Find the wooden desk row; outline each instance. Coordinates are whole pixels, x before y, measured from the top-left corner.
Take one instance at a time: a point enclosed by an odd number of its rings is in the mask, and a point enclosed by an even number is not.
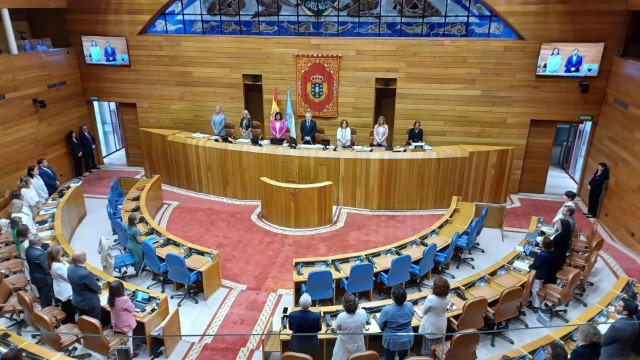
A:
[[[172,352],[180,341],[180,333],[179,314],[177,308],[169,315],[168,299],[166,295],[137,286],[128,282],[124,282],[125,287],[129,293],[137,289],[143,291],[148,292],[150,296],[157,299],[157,309],[153,310],[154,301],[143,311],[135,314],[138,325],[134,331],[134,336],[145,336],[147,347],[151,356],[151,332],[166,320],[163,330],[165,336],[165,347],[168,355]],[[55,219],[53,224],[54,234],[44,239],[48,243],[60,245],[64,252],[65,258],[70,259],[75,250],[70,245],[70,241],[78,226],[86,215],[86,208],[82,188],[78,187],[71,187],[61,199],[51,205],[56,206]],[[101,300],[108,296],[108,287],[110,283],[118,279],[103,272],[87,262],[84,266],[101,281],[103,290]],[[103,305],[102,320],[103,326],[110,324],[110,316],[109,307]],[[48,216],[39,215],[35,221],[45,220]],[[86,241],[97,241],[98,234],[95,239]]]
[[[428,151],[399,153],[377,149],[370,153],[347,150],[329,151],[314,149],[303,149],[293,150],[282,146],[268,145],[258,147],[247,144],[230,144],[212,141],[207,138],[193,138],[194,133],[165,129],[140,129],[140,140],[146,174],[160,174],[167,184],[181,188],[228,198],[247,200],[256,200],[260,198],[259,178],[263,177],[286,183],[312,184],[329,181],[335,184],[331,204],[351,207],[378,210],[400,210],[445,208],[453,195],[461,195],[466,201],[502,204],[506,199],[514,151],[512,147],[467,145],[437,146]]]
[[[143,239],[156,236],[160,241],[155,244],[157,255],[164,259],[168,253],[172,253],[184,256],[190,253],[189,257],[185,259],[188,268],[199,271],[202,275],[202,281],[196,284],[204,294],[205,300],[209,299],[222,284],[220,268],[220,257],[217,251],[191,243],[168,232],[157,224],[154,219],[163,205],[162,185],[160,175],[152,178],[139,180],[132,186],[125,198],[121,211],[123,221],[125,225],[132,209],[138,207],[137,216],[143,216],[147,224],[139,222],[138,227],[143,235]],[[171,244],[162,247],[163,241],[172,240]],[[154,234],[144,235],[152,230]],[[139,200],[131,200],[137,198]]]
[[[293,286],[295,299],[299,299],[301,285],[306,283],[308,274],[312,271],[327,268],[331,270],[335,283],[334,300],[335,304],[336,293],[340,288],[340,282],[342,278],[348,278],[352,266],[360,262],[366,262],[369,256],[374,262],[374,272],[378,273],[389,269],[392,261],[396,254],[391,255],[392,249],[399,249],[404,254],[410,254],[413,262],[419,261],[422,257],[426,245],[436,242],[439,251],[448,246],[455,232],[462,233],[470,224],[476,211],[475,203],[462,202],[459,197],[454,196],[451,200],[451,204],[448,210],[439,221],[421,232],[409,238],[395,242],[389,245],[360,252],[343,254],[327,257],[297,258],[293,260]],[[434,233],[438,228],[438,235],[434,237],[426,237],[423,243],[416,240]]]

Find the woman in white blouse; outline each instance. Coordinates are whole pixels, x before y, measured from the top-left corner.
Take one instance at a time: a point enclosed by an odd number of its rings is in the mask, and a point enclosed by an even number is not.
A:
[[[39,197],[32,185],[32,179],[27,176],[23,176],[19,182],[19,187],[23,198],[23,202],[28,205],[31,211],[33,219],[37,216],[40,211],[42,207]]]
[[[62,321],[62,324],[75,323],[75,312],[76,310],[72,303],[72,289],[67,276],[68,264],[62,257],[63,252],[60,246],[56,245],[51,247],[46,251],[47,259],[47,266],[53,279],[53,288],[55,297],[61,301],[61,310],[65,312],[66,316]]]
[[[365,351],[364,332],[367,319],[367,313],[362,309],[358,309],[358,300],[352,293],[346,293],[343,298],[343,307],[345,311],[339,314],[336,319],[335,326],[336,331],[339,335],[334,348],[332,360],[347,360],[351,354]]]
[[[387,144],[386,140],[388,135],[388,126],[386,125],[384,116],[380,116],[377,123],[374,128],[374,137],[373,146],[386,146]]]
[[[427,297],[421,309],[422,315],[422,319],[419,328],[419,333],[424,334],[421,355],[432,356],[432,346],[443,341],[447,325],[447,308],[450,301],[449,291],[451,286],[443,276],[437,276],[434,281],[432,294]]]
[[[47,201],[49,196],[45,185],[43,181],[39,175],[39,167],[32,165],[27,168],[27,174],[32,180],[32,186],[38,195],[40,202],[44,205]]]
[[[351,144],[351,129],[350,129],[348,121],[345,119],[343,119],[340,124],[340,128],[337,129],[337,145],[341,147],[350,146]]]
[[[25,212],[22,200],[18,199],[14,199],[10,201],[9,209],[11,213],[11,218],[18,217],[22,219],[22,223],[28,227],[32,231],[30,232],[36,234],[35,224],[31,215],[32,214]]]

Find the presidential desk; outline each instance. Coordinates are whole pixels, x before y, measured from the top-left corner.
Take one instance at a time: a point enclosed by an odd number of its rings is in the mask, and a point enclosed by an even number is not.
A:
[[[248,144],[215,142],[207,138],[194,138],[193,133],[166,129],[140,129],[140,138],[146,175],[160,174],[166,184],[207,194],[242,200],[256,200],[260,198],[259,178],[264,177],[283,183],[313,184],[329,181],[334,184],[332,205],[379,210],[400,210],[446,208],[452,196],[461,196],[465,201],[501,204],[506,199],[514,149],[510,147],[469,145],[434,146],[433,150],[418,152],[393,152],[378,148],[371,152],[358,152],[351,150],[291,149],[282,146],[270,145],[259,147]]]

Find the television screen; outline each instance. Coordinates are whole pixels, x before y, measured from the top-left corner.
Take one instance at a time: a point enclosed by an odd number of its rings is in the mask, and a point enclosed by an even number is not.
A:
[[[82,43],[85,61],[88,64],[117,65],[130,65],[128,52],[127,41],[125,37],[111,36],[82,36]]]
[[[581,77],[587,76],[594,77],[598,75],[599,69],[604,47],[604,43],[542,43],[539,55],[537,69],[537,75],[548,76]]]
[[[47,50],[52,49],[52,43],[50,38],[41,38],[39,39],[35,38],[33,39],[21,39],[16,41],[18,45],[18,51],[21,52],[43,51]]]

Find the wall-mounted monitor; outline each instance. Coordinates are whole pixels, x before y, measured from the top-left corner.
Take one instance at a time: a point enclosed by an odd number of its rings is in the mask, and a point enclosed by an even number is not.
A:
[[[598,75],[599,69],[604,47],[604,43],[542,43],[539,55],[536,75],[547,76],[580,77],[594,77]]]
[[[82,43],[85,61],[88,64],[115,65],[125,66],[130,65],[127,42],[126,37],[112,36],[82,36]]]

